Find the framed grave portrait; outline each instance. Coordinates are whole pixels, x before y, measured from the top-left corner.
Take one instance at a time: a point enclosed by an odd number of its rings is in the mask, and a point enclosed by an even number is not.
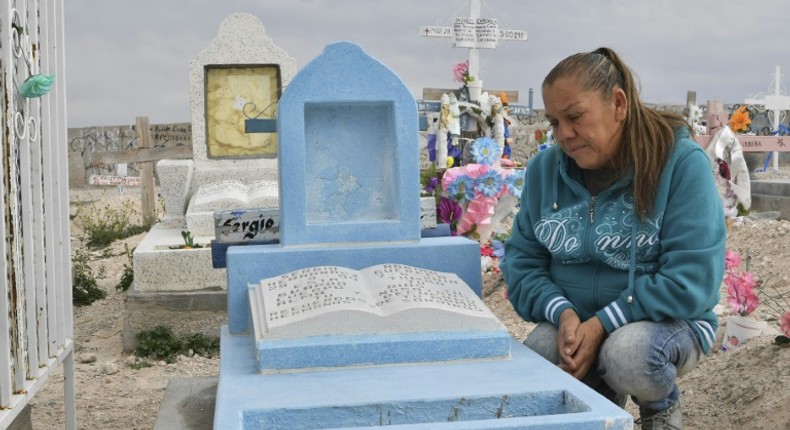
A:
[[[277,158],[277,132],[245,133],[245,119],[270,119],[275,117],[277,105],[281,94],[281,81],[279,65],[206,65],[205,70],[206,143],[208,159]]]

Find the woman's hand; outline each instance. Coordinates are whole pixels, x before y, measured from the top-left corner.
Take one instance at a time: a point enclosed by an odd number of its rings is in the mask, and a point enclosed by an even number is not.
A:
[[[566,309],[560,317],[560,324],[557,343],[560,359],[559,367],[579,379],[583,378],[588,372],[596,361],[598,351],[605,336],[605,331],[597,316],[581,323],[573,309]]]
[[[575,378],[580,379],[586,375],[595,363],[599,349],[604,339],[606,333],[604,328],[597,316],[595,316],[579,325],[576,336],[578,345],[572,356],[575,366],[573,369],[563,369],[572,374]]]
[[[573,355],[578,347],[577,340],[577,332],[581,322],[574,309],[568,308],[563,311],[560,316],[559,321],[558,333],[556,341],[560,360],[558,364],[560,368],[570,373],[569,369],[576,369],[576,364]]]

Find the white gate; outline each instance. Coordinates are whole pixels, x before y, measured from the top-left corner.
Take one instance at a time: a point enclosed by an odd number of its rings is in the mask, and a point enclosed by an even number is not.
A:
[[[0,387],[0,429],[8,427],[37,392],[60,362],[64,362],[66,419],[66,428],[75,429],[73,365],[73,321],[70,260],[65,88],[65,67],[63,43],[63,0],[5,0],[0,3],[0,122],[0,236]],[[19,90],[26,79],[37,74],[54,75],[56,80],[49,93],[40,97],[24,98]]]

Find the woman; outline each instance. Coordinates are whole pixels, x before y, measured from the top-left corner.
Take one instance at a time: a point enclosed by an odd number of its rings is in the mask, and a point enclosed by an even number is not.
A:
[[[520,209],[514,221],[512,238],[506,243],[502,269],[507,281],[509,298],[516,311],[526,320],[538,323],[524,344],[623,407],[628,394],[639,405],[642,428],[682,428],[677,377],[694,368],[713,343],[718,323],[713,307],[719,302],[719,287],[723,277],[726,234],[723,213],[707,156],[690,137],[690,130],[682,117],[648,108],[639,99],[632,74],[612,49],[600,48],[592,52],[572,55],[553,68],[542,84],[546,117],[550,122],[557,145],[539,153],[529,163]]]

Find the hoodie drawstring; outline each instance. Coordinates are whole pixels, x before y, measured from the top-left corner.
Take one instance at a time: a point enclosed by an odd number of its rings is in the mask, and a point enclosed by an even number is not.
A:
[[[633,302],[633,288],[636,265],[637,231],[637,222],[636,213],[635,215],[634,222],[632,226],[631,237],[630,257],[629,266],[629,272],[627,292],[628,294],[626,299],[629,304]]]

